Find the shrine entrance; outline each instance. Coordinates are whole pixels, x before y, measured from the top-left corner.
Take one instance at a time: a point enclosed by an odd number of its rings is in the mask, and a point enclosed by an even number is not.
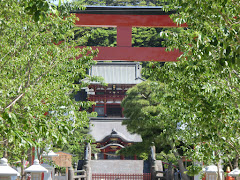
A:
[[[114,105],[110,104],[107,104],[107,117],[122,117],[122,108],[120,104],[112,104]]]
[[[112,159],[110,160],[116,159],[120,160],[121,159],[119,154],[118,156],[115,152],[109,152],[106,154],[107,156],[106,160],[107,159]]]

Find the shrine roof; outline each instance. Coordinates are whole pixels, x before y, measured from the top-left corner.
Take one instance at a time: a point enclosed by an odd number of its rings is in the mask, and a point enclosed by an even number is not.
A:
[[[163,6],[85,6],[85,9],[83,10],[74,10],[70,11],[73,13],[88,14],[117,14],[138,15],[167,15],[171,14],[176,11],[167,11],[169,12],[164,11],[164,10]]]
[[[145,80],[141,78],[141,67],[140,63],[136,62],[99,62],[95,65],[93,65],[89,72],[89,75],[92,76],[99,76],[104,78],[104,82],[108,84],[136,84],[140,83]],[[99,82],[91,82],[91,84],[96,84]]]
[[[100,142],[104,140],[104,139],[112,134],[113,130],[119,135],[119,137],[128,142],[142,142],[142,139],[140,135],[136,134],[132,134],[129,132],[128,131],[126,125],[122,125],[122,121],[126,118],[118,119],[114,119],[110,120],[109,118],[104,120],[103,118],[95,118],[90,120],[90,133],[96,141],[96,142]]]

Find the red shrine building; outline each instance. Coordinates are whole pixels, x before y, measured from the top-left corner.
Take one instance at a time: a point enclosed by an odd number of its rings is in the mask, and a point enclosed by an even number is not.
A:
[[[140,136],[136,134],[130,134],[127,130],[126,126],[122,125],[122,121],[126,119],[123,114],[123,108],[121,107],[121,103],[126,94],[126,91],[133,86],[144,81],[141,77],[141,65],[137,62],[99,62],[91,68],[88,75],[94,76],[103,77],[106,84],[107,82],[107,86],[102,85],[98,82],[91,82],[87,90],[88,100],[96,102],[96,105],[93,106],[93,111],[98,113],[98,117],[90,119],[90,133],[96,141],[97,148],[99,148],[101,152],[94,155],[94,159],[136,159],[136,156],[132,157],[128,157],[120,156],[116,155],[116,151],[129,146],[134,143],[141,142],[142,140]]]

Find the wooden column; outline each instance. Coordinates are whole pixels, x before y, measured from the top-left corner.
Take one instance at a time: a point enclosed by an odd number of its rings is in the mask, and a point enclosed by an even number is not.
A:
[[[124,117],[123,110],[124,112],[124,108],[121,108],[122,112],[121,111],[121,116]]]
[[[104,117],[107,113],[107,104],[106,106],[107,100],[107,96],[106,98],[107,95],[105,93],[104,102]],[[106,93],[106,90],[105,91]]]
[[[104,159],[107,159],[107,156],[104,152]]]
[[[107,113],[107,109],[106,100],[104,103],[104,117]]]

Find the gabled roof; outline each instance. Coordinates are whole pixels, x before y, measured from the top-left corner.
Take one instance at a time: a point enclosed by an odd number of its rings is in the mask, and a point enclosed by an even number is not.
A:
[[[95,65],[93,65],[89,72],[89,75],[92,76],[99,76],[104,78],[104,82],[108,84],[132,84],[134,85],[142,82],[145,80],[141,78],[141,67],[140,63],[136,62],[99,62]],[[91,84],[95,84],[99,82],[91,82]]]
[[[121,141],[127,142],[131,141],[126,137],[125,136],[125,135],[119,132],[114,128],[113,128],[111,133],[102,139],[101,141],[104,142],[111,138],[119,138],[123,140]]]
[[[90,133],[96,141],[97,142],[103,142],[107,138],[114,137],[118,137],[125,141],[126,142],[142,142],[142,139],[140,135],[136,134],[132,134],[129,132],[128,131],[126,125],[122,125],[122,120],[109,120],[109,119],[104,121],[103,119],[99,120],[99,122],[96,118],[95,120],[90,120]]]

